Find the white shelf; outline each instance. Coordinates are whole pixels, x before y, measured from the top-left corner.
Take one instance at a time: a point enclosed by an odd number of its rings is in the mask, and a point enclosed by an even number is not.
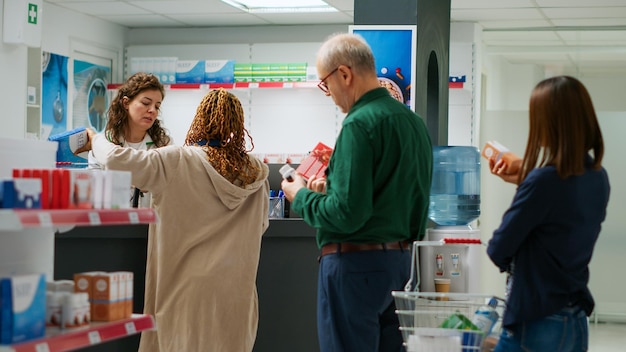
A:
[[[158,220],[157,216],[153,209],[147,208],[133,208],[131,209],[56,209],[52,210],[30,209],[4,209],[0,210],[0,231],[18,231],[30,228],[53,228],[79,226],[127,225],[128,224],[145,224],[157,222]]]
[[[149,315],[139,314],[134,314],[131,318],[110,322],[94,322],[89,325],[81,328],[62,330],[58,328],[51,328],[46,330],[46,337],[13,345],[0,345],[0,352],[56,352],[71,351],[76,349],[90,346],[129,336],[134,335],[143,331],[155,330],[156,326],[153,317]]]

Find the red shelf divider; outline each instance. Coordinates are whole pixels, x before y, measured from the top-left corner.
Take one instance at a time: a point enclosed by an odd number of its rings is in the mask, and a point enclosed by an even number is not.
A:
[[[125,337],[139,333],[143,331],[155,330],[156,326],[152,315],[135,314],[130,318],[112,322],[93,322],[90,326],[66,331],[58,329],[50,330],[48,336],[43,338],[17,344],[0,346],[0,352],[58,352],[69,351]]]
[[[6,224],[7,228],[0,226],[0,230],[20,230],[26,228],[59,227],[62,226],[91,226],[114,225],[156,223],[159,219],[153,209],[149,208],[132,208],[130,209],[48,209],[44,210],[38,209],[4,209],[0,211],[0,219],[3,219]]]

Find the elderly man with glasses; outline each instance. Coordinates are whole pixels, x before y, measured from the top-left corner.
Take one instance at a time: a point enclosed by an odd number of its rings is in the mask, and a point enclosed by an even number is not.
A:
[[[387,90],[379,85],[373,54],[369,46],[360,36],[352,34],[337,34],[329,38],[319,49],[316,64],[319,77],[323,77],[318,86],[346,114],[324,177],[305,180],[299,173],[292,181],[284,180],[281,186],[293,209],[311,226],[317,229],[316,239],[321,251],[318,284],[317,324],[321,352],[358,352],[404,351],[391,290],[402,290],[409,278],[410,266],[410,243],[423,238],[426,226],[432,173],[432,150],[430,138],[423,120],[406,106],[392,97]]]

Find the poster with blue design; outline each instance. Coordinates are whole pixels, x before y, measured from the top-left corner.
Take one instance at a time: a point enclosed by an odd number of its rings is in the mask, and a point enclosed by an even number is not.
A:
[[[350,32],[362,36],[372,49],[374,55],[377,73],[380,85],[386,88],[394,98],[406,104],[411,110],[415,111],[414,102],[415,93],[413,89],[415,77],[414,76],[414,69],[416,65],[416,48],[417,42],[416,35],[417,27],[409,25],[354,25],[349,27]]]
[[[42,53],[42,87],[41,110],[42,125],[41,128],[41,139],[45,140],[50,136],[66,131],[68,127],[67,105],[68,95],[68,57],[44,51]]]
[[[98,65],[84,61],[74,60],[74,79],[73,124],[73,128],[84,127],[88,127],[98,132],[102,132],[106,125],[106,114],[109,103],[109,96],[107,92],[107,87],[111,80],[111,71],[110,67]]]

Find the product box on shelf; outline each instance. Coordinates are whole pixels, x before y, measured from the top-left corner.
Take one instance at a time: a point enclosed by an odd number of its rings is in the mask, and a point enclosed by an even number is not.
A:
[[[176,83],[204,83],[205,77],[205,60],[178,60],[176,66]]]
[[[234,70],[235,60],[205,60],[204,83],[234,83]]]
[[[309,154],[302,160],[300,164],[296,170],[298,173],[302,174],[305,179],[308,179],[312,177],[325,177],[325,171],[328,165],[333,149],[323,143],[319,142]]]
[[[118,275],[119,279],[119,298],[122,306],[121,310],[123,319],[124,318],[132,317],[131,316],[133,312],[133,296],[134,276],[133,272],[127,271],[119,271],[114,273]]]
[[[94,278],[95,283],[92,288],[92,310],[91,321],[114,321],[123,318],[123,306],[121,305],[119,293],[119,287],[120,283],[118,274],[114,273],[104,273],[100,274],[96,274]]]
[[[129,200],[131,185],[131,172],[127,171],[111,170],[106,170],[102,172],[103,189],[102,206],[106,209],[126,209],[131,208],[131,204]]]
[[[88,152],[83,152],[78,155],[74,155],[75,152],[86,144],[88,139],[87,132],[85,127],[80,127],[72,130],[50,136],[47,140],[59,143],[58,144],[56,162],[70,163],[74,167],[86,167],[87,165]]]
[[[307,80],[307,66],[308,66],[306,62],[302,63],[289,63],[288,66],[288,70],[289,72],[288,77],[290,82],[302,82]]]
[[[41,200],[42,194],[42,183],[41,179],[35,178],[12,178],[14,179],[0,180],[0,208],[34,209],[38,209],[42,208],[42,204]]]
[[[253,63],[252,66],[252,82],[269,82],[271,73],[270,68],[270,63]]]
[[[0,344],[12,344],[43,337],[45,333],[46,309],[46,283],[45,274],[32,274],[28,275],[18,275],[0,278]]]
[[[235,63],[234,66],[234,81],[237,82],[251,82],[252,80],[252,63]]]
[[[269,80],[273,82],[285,82],[289,81],[289,63],[270,63],[270,68]]]

